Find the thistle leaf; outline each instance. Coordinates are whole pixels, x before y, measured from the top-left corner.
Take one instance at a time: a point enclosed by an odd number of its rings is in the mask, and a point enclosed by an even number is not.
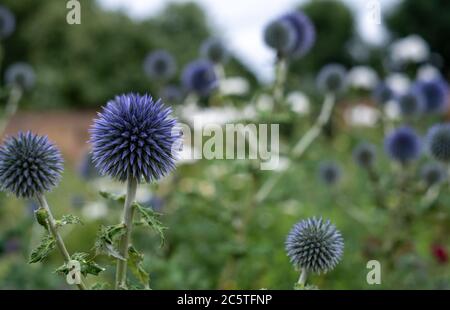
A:
[[[51,252],[55,247],[56,245],[56,241],[53,236],[49,234],[45,234],[37,248],[33,250],[30,256],[29,262],[27,263],[35,263],[43,261]]]
[[[161,245],[163,244],[165,239],[164,234],[164,230],[168,229],[159,221],[160,214],[154,211],[150,208],[146,208],[140,205],[139,203],[135,202],[134,204],[133,202],[133,207],[137,210],[140,215],[140,220],[135,224],[139,225],[143,225],[152,229],[159,234],[161,241]]]
[[[108,200],[117,201],[115,202],[124,203],[125,201],[126,195],[122,194],[122,195],[115,194],[105,191],[101,191],[100,190],[99,195]]]
[[[91,259],[88,258],[90,254],[81,252],[82,253],[74,253],[71,257],[72,260],[77,260],[80,264],[80,271],[83,276],[87,276],[85,275],[90,274],[97,276],[101,272],[105,270],[105,269],[100,266]],[[70,269],[67,263],[65,263],[57,269],[56,268],[55,272],[60,274],[67,275],[70,270]]]
[[[150,279],[149,274],[144,268],[142,264],[144,256],[143,254],[138,252],[133,246],[130,246],[128,253],[129,257],[127,262],[129,267],[131,271],[139,280],[144,286],[145,289],[149,289],[149,281]]]
[[[69,214],[65,215],[64,215],[61,220],[57,220],[56,222],[56,226],[59,227],[70,224],[83,224],[83,223],[79,217]]]
[[[94,247],[97,255],[101,254],[105,254],[121,260],[126,260],[119,252],[116,248],[115,244],[120,237],[126,232],[125,225],[123,224],[116,224],[118,225],[105,226],[101,226],[99,231],[97,237]]]

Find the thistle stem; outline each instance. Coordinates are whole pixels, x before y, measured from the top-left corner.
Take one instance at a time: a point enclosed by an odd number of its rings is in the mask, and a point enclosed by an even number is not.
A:
[[[127,266],[128,252],[131,240],[132,225],[133,223],[134,210],[133,203],[135,199],[138,182],[136,178],[129,176],[127,183],[127,190],[126,197],[124,205],[123,218],[122,222],[125,226],[125,234],[121,238],[119,242],[119,251],[120,255],[125,259],[123,260],[120,259],[117,261],[115,289],[121,289],[126,287],[127,273]]]
[[[9,97],[4,110],[4,115],[2,115],[2,117],[0,121],[0,133],[3,133],[6,128],[8,124],[10,119],[14,116],[17,110],[19,102],[22,96],[23,92],[21,88],[17,86],[13,86],[9,95]]]
[[[302,288],[303,287],[305,286],[308,274],[308,273],[307,269],[303,268],[301,270],[300,276],[298,282],[298,286],[299,284]]]
[[[325,100],[318,118],[314,124],[302,138],[298,142],[293,148],[291,153],[293,158],[298,159],[305,153],[308,148],[322,132],[323,128],[330,120],[335,102],[335,98],[334,94],[330,93],[326,95]],[[285,169],[276,176],[270,179],[265,183],[263,185],[257,193],[255,197],[256,197],[256,202],[260,203],[265,200],[281,178],[284,172],[289,171],[289,169]]]
[[[275,104],[275,108],[278,109],[282,101],[284,94],[284,85],[286,80],[287,72],[287,64],[286,60],[282,57],[279,57],[277,61],[276,67],[274,88],[273,89],[273,96]]]
[[[56,244],[63,257],[65,262],[68,263],[71,259],[70,255],[66,248],[63,240],[58,230],[55,220],[48,204],[44,196],[42,195],[37,195],[36,198],[40,206],[45,209],[48,215],[48,219],[47,217],[49,231],[56,240]],[[86,287],[81,278],[80,279],[80,283],[77,285],[80,290],[86,290]]]

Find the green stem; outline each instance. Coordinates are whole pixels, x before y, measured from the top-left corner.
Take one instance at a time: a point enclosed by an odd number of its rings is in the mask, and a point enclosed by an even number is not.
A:
[[[43,195],[37,195],[36,198],[40,206],[46,210],[48,215],[48,225],[49,231],[56,240],[56,244],[64,259],[67,264],[71,259],[70,255],[66,248],[63,240],[57,228],[56,222],[45,198]],[[86,287],[81,278],[80,279],[80,283],[77,285],[80,290],[86,290]]]
[[[279,109],[283,99],[284,95],[284,86],[286,81],[287,73],[287,63],[285,58],[281,57],[279,57],[276,64],[275,81],[273,91],[273,95],[275,107],[275,109]]]
[[[306,285],[306,281],[307,279],[308,273],[307,269],[303,268],[301,270],[300,276],[298,282],[297,282],[299,286],[304,287]]]
[[[14,116],[17,110],[19,102],[22,96],[23,92],[21,88],[17,86],[13,86],[10,93],[7,103],[5,107],[4,114],[1,119],[0,122],[0,134],[3,133],[6,128],[8,124],[10,119]]]
[[[138,180],[130,176],[127,182],[127,192],[125,201],[124,205],[123,218],[122,222],[125,226],[125,234],[121,238],[119,242],[119,251],[120,255],[125,259],[123,260],[120,259],[117,261],[115,289],[121,289],[126,287],[127,273],[127,266],[128,252],[131,240],[131,236],[133,220],[134,212],[133,201],[134,203],[138,182]]]

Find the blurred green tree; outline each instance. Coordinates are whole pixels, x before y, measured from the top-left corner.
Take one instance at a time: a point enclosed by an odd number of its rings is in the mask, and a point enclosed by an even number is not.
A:
[[[442,37],[450,32],[450,20],[449,16],[450,8],[450,1],[446,0],[435,0],[431,1],[415,0],[404,0],[387,15],[385,19],[387,26],[394,36],[401,37],[411,34],[417,34],[424,38],[429,44],[432,51],[437,53],[445,60],[450,58],[450,46],[447,41]],[[450,75],[450,63],[444,61],[443,70],[446,76]]]

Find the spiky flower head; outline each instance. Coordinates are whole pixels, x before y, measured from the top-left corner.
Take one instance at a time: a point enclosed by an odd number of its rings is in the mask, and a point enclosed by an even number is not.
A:
[[[188,91],[196,93],[201,96],[208,96],[212,91],[218,87],[218,79],[216,74],[214,68],[213,64],[209,61],[205,60],[197,60],[188,64],[185,68],[182,75],[182,81],[184,86]]]
[[[443,124],[437,124],[430,128],[427,134],[427,140],[426,138],[428,152],[433,158],[440,162],[446,163],[450,163],[450,124],[447,123]]]
[[[376,158],[376,148],[373,144],[365,143],[359,143],[361,144],[357,145],[353,152],[353,157],[356,163],[360,166],[364,168],[367,168],[372,166]]]
[[[60,152],[56,146],[50,142],[46,136],[39,136],[27,131],[26,133],[19,133],[17,137],[11,137],[6,139],[4,143],[0,148],[0,184],[2,191],[10,192],[19,198],[31,198],[49,191],[59,183],[63,169],[63,160]]]
[[[316,35],[315,28],[309,17],[302,12],[298,11],[293,11],[282,16],[281,19],[286,21],[291,24],[295,32],[295,42],[292,47],[287,51],[289,56],[293,58],[298,58],[303,56],[308,53],[314,44]]]
[[[442,183],[446,178],[445,168],[441,165],[437,163],[433,162],[430,162],[425,164],[421,167],[420,174],[420,175],[422,179],[428,187],[432,186],[433,185]]]
[[[281,19],[277,19],[269,24],[264,31],[264,40],[267,45],[277,51],[278,55],[284,55],[288,53],[293,48],[296,43],[296,33],[295,29],[292,24],[286,20]]]
[[[397,101],[401,114],[406,117],[410,117],[417,116],[424,111],[425,105],[425,101],[423,96],[421,92],[419,92],[415,89],[411,89],[411,90],[404,94],[398,96]]]
[[[0,39],[4,39],[8,37],[14,32],[16,24],[15,18],[12,12],[6,7],[2,5],[0,5]]]
[[[109,101],[95,120],[90,130],[93,158],[94,163],[101,174],[108,175],[117,180],[124,182],[129,178],[134,178],[141,182],[149,182],[160,179],[174,169],[180,135],[176,127],[177,123],[175,119],[171,118],[171,109],[164,106],[161,100],[154,101],[150,95],[142,95],[129,93],[118,96]]]
[[[443,112],[447,108],[448,100],[449,87],[446,81],[439,77],[429,80],[420,80],[415,83],[413,87],[419,92],[422,93],[424,100],[424,108],[425,112],[430,113],[439,113]]]
[[[328,93],[337,93],[341,91],[345,88],[346,73],[346,69],[341,64],[329,64],[323,67],[320,71],[317,78],[317,86],[319,90]]]
[[[34,86],[36,78],[34,71],[31,65],[23,62],[18,62],[20,63],[15,63],[9,66],[6,70],[5,74],[5,78],[6,84],[14,86],[19,87],[23,90],[30,90]]]
[[[337,163],[333,161],[325,161],[320,163],[319,168],[318,174],[319,178],[323,183],[327,185],[332,186],[338,183],[340,180],[342,176],[342,170],[338,163]]]
[[[329,220],[324,221],[322,218],[317,219],[315,217],[300,221],[294,225],[287,237],[285,245],[287,254],[292,264],[299,269],[303,269],[320,274],[325,273],[335,268],[343,256],[344,242],[342,235]]]
[[[167,80],[173,77],[176,71],[176,63],[172,55],[168,52],[164,50],[157,50],[147,55],[144,64],[144,70],[148,77],[155,80]]]
[[[203,43],[201,47],[201,55],[206,59],[214,63],[224,63],[228,60],[229,54],[229,53],[223,42],[220,39],[216,38],[211,38],[203,42]]]
[[[418,159],[421,154],[421,139],[413,129],[409,127],[405,126],[394,130],[386,136],[384,144],[385,144],[385,149],[387,153],[391,158],[404,164],[405,164],[413,160]]]
[[[388,84],[384,82],[379,82],[373,91],[372,96],[374,100],[378,105],[383,106],[388,102],[393,99],[394,99],[395,95],[394,91],[391,88]]]

